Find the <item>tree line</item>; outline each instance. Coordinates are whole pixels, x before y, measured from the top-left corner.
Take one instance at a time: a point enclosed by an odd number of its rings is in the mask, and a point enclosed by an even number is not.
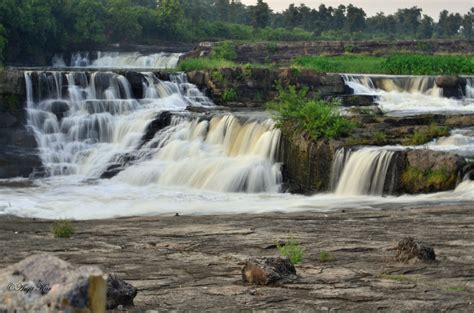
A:
[[[259,0],[252,6],[247,6],[235,0],[1,0],[0,5],[0,62],[2,56],[8,60],[26,60],[38,54],[48,54],[74,47],[86,49],[98,44],[115,43],[130,43],[151,44],[164,41],[192,42],[196,41],[229,39],[236,40],[317,40],[400,39],[461,38],[473,39],[474,8],[465,14],[441,12],[438,21],[423,13],[422,9],[416,7],[400,9],[394,14],[386,15],[382,12],[368,18],[364,10],[353,5],[333,7],[321,5],[317,8],[311,8],[303,4],[299,6],[292,4],[282,12],[273,12],[265,1]]]

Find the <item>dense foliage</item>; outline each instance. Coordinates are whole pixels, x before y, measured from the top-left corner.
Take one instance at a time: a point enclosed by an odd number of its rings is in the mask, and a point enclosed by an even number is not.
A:
[[[442,11],[437,24],[431,17],[422,14],[422,10],[416,7],[398,10],[394,15],[379,14],[368,18],[363,10],[352,5],[333,7],[322,5],[315,10],[304,5],[296,6],[292,3],[284,12],[274,13],[265,1],[260,0],[253,6],[247,6],[235,0],[1,0],[0,5],[0,56],[3,52],[8,60],[27,60],[40,52],[44,54],[53,53],[68,48],[89,49],[103,43],[130,43],[151,44],[162,41],[192,41],[215,40],[275,40],[358,39],[399,38],[473,38],[474,8],[462,15]]]
[[[353,126],[350,120],[340,114],[338,108],[339,102],[329,102],[318,99],[312,99],[306,98],[308,89],[303,89],[298,92],[294,86],[290,86],[286,89],[278,85],[278,99],[267,104],[267,109],[271,111],[278,127],[285,130],[289,128],[296,131],[304,133],[314,140],[322,138],[332,138],[339,137],[348,133]]]
[[[360,55],[348,55],[339,56],[307,56],[295,58],[294,65],[303,68],[314,69],[321,72],[350,73],[373,73],[384,74],[407,75],[426,75],[461,74],[470,75],[474,74],[474,56],[462,55],[436,55],[414,54],[396,54],[384,57]]]

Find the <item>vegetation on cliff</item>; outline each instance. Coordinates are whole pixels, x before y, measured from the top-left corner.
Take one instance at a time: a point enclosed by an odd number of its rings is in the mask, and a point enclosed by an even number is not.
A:
[[[320,99],[311,99],[306,97],[309,90],[305,88],[298,91],[295,86],[290,86],[286,89],[281,86],[277,87],[279,95],[276,100],[272,101],[267,104],[267,109],[271,111],[278,127],[284,130],[290,129],[296,131],[304,133],[312,139],[316,140],[322,138],[333,138],[342,136],[347,134],[353,126],[352,122],[347,118],[341,115],[338,109],[339,102],[335,101],[324,101]]]
[[[474,56],[470,55],[435,55],[413,54],[399,54],[387,56],[381,56],[355,55],[348,54],[340,56],[305,56],[296,58],[293,65],[309,69],[314,69],[321,72],[346,73],[386,74],[405,75],[440,75],[461,74],[470,75],[474,74]]]

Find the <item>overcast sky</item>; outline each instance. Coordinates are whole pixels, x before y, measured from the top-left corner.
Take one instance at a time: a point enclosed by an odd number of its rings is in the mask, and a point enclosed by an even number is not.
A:
[[[440,12],[445,9],[451,12],[458,12],[463,14],[467,13],[470,8],[474,6],[474,0],[354,0],[350,1],[342,0],[326,0],[322,1],[306,0],[265,0],[274,11],[280,11],[285,9],[292,3],[298,4],[303,3],[312,8],[317,8],[322,2],[327,6],[337,7],[340,4],[347,5],[351,3],[358,7],[362,7],[369,16],[371,16],[378,12],[382,11],[386,13],[393,13],[399,8],[406,8],[414,6],[417,6],[423,9],[423,14],[429,14],[437,20]],[[249,5],[253,5],[258,1],[254,0],[241,0],[242,3]]]

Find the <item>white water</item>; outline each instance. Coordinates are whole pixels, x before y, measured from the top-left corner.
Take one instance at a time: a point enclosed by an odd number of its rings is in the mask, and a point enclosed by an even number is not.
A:
[[[466,78],[467,83],[465,93],[466,98],[474,99],[474,78],[470,77]]]
[[[172,82],[160,81],[152,73],[145,73],[143,87],[144,99],[133,99],[130,85],[125,77],[111,72],[94,72],[90,74],[83,72],[25,72],[27,89],[28,124],[34,131],[40,150],[40,155],[48,175],[83,175],[87,177],[99,177],[107,166],[109,161],[117,155],[134,152],[140,141],[148,124],[163,110],[184,110],[188,105],[201,106],[197,99],[190,99],[180,93],[180,86]],[[58,107],[66,109],[62,118],[53,113]],[[205,99],[204,105],[209,105],[209,100],[202,95],[198,98]],[[33,75],[38,82],[37,86],[33,86]]]
[[[359,150],[351,153],[344,165],[335,192],[338,195],[383,195],[386,184],[386,180],[391,178],[388,172],[392,162],[395,152],[390,150],[375,148],[363,148]],[[393,190],[393,183],[389,190]],[[340,162],[337,167],[341,168]]]
[[[137,52],[97,52],[97,58],[91,60],[89,52],[77,52],[72,54],[70,66],[73,67],[109,68],[124,68],[147,69],[171,69],[176,68],[182,53],[167,53],[163,52],[145,55]],[[67,66],[62,56],[57,55],[53,57],[52,63],[54,68],[63,68]]]
[[[130,216],[164,215],[177,213],[190,215],[203,214],[226,214],[278,212],[286,213],[304,211],[312,211],[325,212],[337,209],[376,209],[385,208],[398,209],[411,206],[453,205],[473,202],[474,197],[474,182],[470,181],[463,182],[453,191],[427,195],[392,197],[366,196],[340,196],[332,194],[323,194],[307,197],[298,195],[267,193],[252,194],[244,193],[226,193],[192,189],[181,187],[164,187],[154,184],[138,186],[116,181],[102,180],[92,183],[71,176],[67,177],[62,176],[36,181],[35,186],[26,188],[0,188],[0,214],[10,214],[18,216],[52,219],[96,219]]]
[[[378,97],[377,102],[380,108],[384,113],[392,115],[411,115],[431,113],[474,113],[474,101],[468,96],[463,99],[451,99],[442,97],[442,89],[438,88],[435,83],[433,77],[417,76],[419,77],[403,76],[399,77],[383,76],[353,75],[343,75],[346,84],[354,90],[354,94],[363,95],[374,95]],[[466,87],[466,92],[472,92],[470,87]]]
[[[114,180],[140,186],[151,184],[155,184],[163,186],[184,186],[192,188],[228,192],[276,192],[280,190],[281,179],[280,165],[275,162],[275,156],[278,151],[280,139],[280,131],[273,128],[271,121],[248,121],[242,124],[234,115],[214,116],[210,121],[196,119],[179,123],[156,136],[149,145],[158,147],[150,153],[150,159],[129,167],[119,174]]]
[[[264,118],[251,119],[229,114],[195,117],[178,113],[172,120],[171,125],[161,130],[146,145],[141,142],[147,125],[163,110],[183,111],[188,105],[212,105],[211,101],[203,96],[196,87],[188,83],[182,75],[172,76],[170,82],[161,81],[151,73],[143,73],[143,99],[134,99],[130,85],[125,77],[110,72],[89,74],[82,72],[42,72],[42,79],[34,79],[35,73],[29,72],[26,76],[30,125],[35,131],[41,150],[41,156],[51,177],[33,180],[33,187],[17,187],[21,180],[0,182],[8,187],[0,187],[0,214],[56,219],[61,218],[86,219],[141,215],[174,214],[219,214],[312,211],[328,211],[341,208],[398,208],[409,206],[472,203],[474,199],[474,182],[465,181],[453,191],[427,195],[393,197],[389,196],[381,197],[385,190],[390,190],[390,166],[394,156],[394,150],[365,148],[357,151],[338,152],[333,170],[332,186],[336,192],[308,197],[278,193],[281,189],[280,165],[276,161],[280,132],[273,128],[272,122]],[[472,156],[472,138],[468,130],[460,130],[447,137],[420,148],[467,150],[465,156]],[[134,157],[132,161],[123,165],[120,173],[111,179],[98,179],[107,167],[128,154]],[[52,112],[65,103],[68,110],[61,119]],[[383,92],[370,86],[370,80],[361,85],[368,91]],[[411,97],[409,92],[389,92]],[[422,96],[444,100],[431,94]]]

